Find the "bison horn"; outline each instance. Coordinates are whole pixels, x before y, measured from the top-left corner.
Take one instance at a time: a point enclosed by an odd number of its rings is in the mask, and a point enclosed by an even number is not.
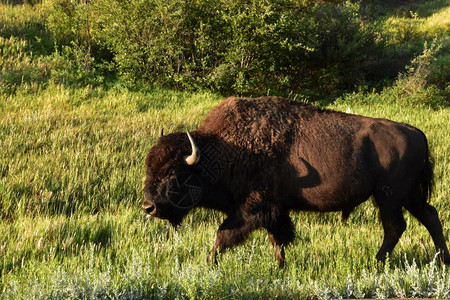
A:
[[[160,136],[161,138],[164,134],[164,127],[161,127],[160,130]]]
[[[196,145],[194,140],[191,135],[187,131],[187,135],[191,144],[192,150],[192,154],[188,156],[185,157],[185,162],[186,160],[187,165],[193,165],[197,164],[200,158],[200,152],[197,146]]]

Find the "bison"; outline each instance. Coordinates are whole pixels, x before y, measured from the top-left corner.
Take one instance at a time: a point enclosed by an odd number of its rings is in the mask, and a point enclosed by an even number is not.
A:
[[[142,207],[146,213],[157,218],[166,219],[174,226],[179,225],[186,214],[194,207],[203,207],[222,211],[227,216],[218,229],[216,241],[208,258],[208,263],[216,261],[217,251],[227,249],[244,242],[252,231],[259,228],[265,229],[275,250],[275,257],[281,268],[285,263],[284,249],[295,237],[294,227],[289,215],[290,211],[317,211],[322,212],[341,211],[345,219],[356,206],[373,196],[379,209],[384,232],[384,240],[375,258],[382,260],[393,250],[406,227],[402,209],[405,208],[427,228],[442,259],[446,264],[450,264],[450,257],[436,209],[427,202],[433,187],[433,167],[425,135],[422,131],[409,125],[388,120],[368,117],[321,109],[309,104],[302,103],[279,97],[264,97],[252,99],[229,97],[213,108],[196,131],[161,135],[156,145],[151,148],[146,158],[146,175]]]

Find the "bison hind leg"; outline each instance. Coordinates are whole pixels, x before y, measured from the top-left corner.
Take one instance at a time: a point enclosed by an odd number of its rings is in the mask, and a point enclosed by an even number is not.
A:
[[[440,257],[445,264],[450,264],[450,256],[443,233],[443,229],[436,210],[434,207],[427,203],[420,203],[416,202],[408,203],[404,206],[414,217],[426,227],[430,234],[432,238],[435,245],[437,251],[440,252]]]
[[[406,229],[406,224],[405,219],[403,215],[402,207],[389,207],[389,205],[382,205],[379,201],[381,221],[383,225],[384,232],[384,236],[383,243],[380,248],[376,256],[379,261],[384,261],[387,254],[392,252],[400,239],[403,233]]]

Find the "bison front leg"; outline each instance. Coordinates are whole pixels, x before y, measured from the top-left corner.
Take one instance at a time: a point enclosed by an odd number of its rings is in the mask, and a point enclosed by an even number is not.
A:
[[[275,257],[278,262],[279,268],[284,268],[285,264],[285,258],[284,245],[277,240],[273,235],[269,233],[269,239],[274,248],[275,253]]]
[[[245,218],[240,214],[236,214],[227,218],[218,229],[216,241],[209,256],[208,256],[207,261],[208,265],[212,263],[217,264],[217,254],[218,250],[224,251],[235,246],[240,244],[246,240],[251,232],[261,226],[258,221],[258,218],[255,217]]]
[[[269,223],[266,227],[269,235],[269,239],[274,248],[275,252],[275,257],[278,262],[280,268],[283,268],[285,265],[285,255],[284,248],[295,239],[295,234],[294,227],[290,218],[287,214],[281,214],[276,219]]]

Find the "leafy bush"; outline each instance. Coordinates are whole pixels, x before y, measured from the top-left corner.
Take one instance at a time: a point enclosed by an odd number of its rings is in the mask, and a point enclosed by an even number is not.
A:
[[[438,55],[442,50],[445,45],[435,39],[431,44],[425,42],[422,53],[415,56],[406,67],[404,72],[399,73],[396,80],[391,86],[383,88],[381,92],[374,91],[370,93],[363,89],[358,93],[351,93],[337,99],[336,103],[344,103],[353,104],[357,102],[395,104],[406,106],[425,106],[433,108],[440,108],[450,106],[450,88],[448,76],[448,67],[445,63],[449,57],[448,55]]]
[[[373,55],[378,51],[375,30],[363,22],[359,14],[359,6],[350,2],[334,1],[327,2],[280,0],[261,0],[249,2],[245,0],[226,1],[222,0],[140,0],[122,1],[97,0],[93,1],[55,0],[48,17],[48,27],[58,42],[67,44],[71,41],[93,48],[93,56],[113,57],[117,69],[123,77],[133,80],[140,79],[163,86],[181,89],[193,89],[206,88],[227,93],[253,94],[266,93],[268,89],[299,91],[303,89],[314,89],[329,93],[333,90],[354,85],[363,78]]]
[[[435,84],[430,84],[431,73],[436,70],[437,66],[433,63],[436,61],[437,53],[442,49],[442,44],[438,43],[436,39],[429,45],[425,41],[423,53],[417,56],[416,56],[406,68],[406,72],[400,74],[393,88],[399,90],[399,94],[410,104],[425,104],[435,106],[449,105],[450,103],[448,95],[449,91],[448,87],[443,90],[438,89]],[[439,74],[436,72],[433,79],[435,81],[439,81]]]

